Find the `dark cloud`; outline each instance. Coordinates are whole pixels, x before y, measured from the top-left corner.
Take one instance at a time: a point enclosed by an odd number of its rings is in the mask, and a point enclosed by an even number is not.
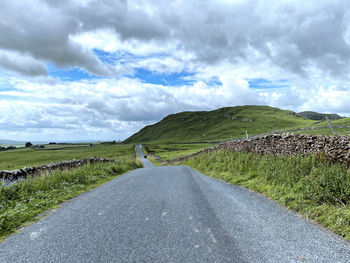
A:
[[[328,74],[339,76],[344,76],[349,74],[350,48],[344,36],[349,25],[348,21],[350,6],[346,1],[339,0],[323,1],[309,1],[306,5],[301,1],[279,1],[272,4],[271,1],[202,1],[198,0],[184,1],[117,1],[113,0],[67,1],[38,0],[34,1],[3,1],[0,5],[0,48],[20,52],[43,62],[50,61],[60,67],[80,67],[95,75],[118,75],[118,69],[104,65],[91,51],[72,41],[71,37],[84,32],[107,28],[112,29],[123,40],[135,39],[145,43],[153,39],[166,42],[177,41],[186,51],[195,53],[198,62],[210,64],[225,60],[234,63],[249,56],[248,49],[256,50],[277,66],[294,73],[307,75],[309,66],[316,67]],[[24,71],[18,68],[19,73]],[[13,66],[14,70],[19,67]],[[11,67],[7,62],[7,67]]]
[[[21,56],[17,54],[11,54],[1,53],[0,51],[0,67],[4,68],[4,69],[19,73],[24,75],[31,76],[46,76],[48,75],[48,71],[45,65],[44,64],[29,57]]]

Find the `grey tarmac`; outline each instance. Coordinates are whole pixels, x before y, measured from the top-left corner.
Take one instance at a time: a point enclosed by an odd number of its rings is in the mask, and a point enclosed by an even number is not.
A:
[[[350,244],[341,238],[285,209],[263,196],[244,188],[228,184],[201,174],[186,166],[177,166],[157,167],[143,157],[140,145],[137,149],[145,167],[127,173],[99,187],[63,204],[61,208],[34,224],[23,229],[20,233],[13,235],[0,244],[0,262],[121,262],[271,262],[350,263]]]

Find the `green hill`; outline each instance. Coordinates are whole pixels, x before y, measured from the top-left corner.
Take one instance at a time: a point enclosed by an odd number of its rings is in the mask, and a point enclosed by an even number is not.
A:
[[[331,120],[336,120],[344,118],[342,117],[337,114],[324,114],[311,111],[304,111],[304,112],[297,113],[305,118],[313,120],[326,120],[326,117]]]
[[[124,141],[126,143],[132,143],[161,142],[165,143],[178,142],[193,142],[225,140],[232,138],[243,137],[247,131],[249,135],[253,135],[275,130],[300,127],[311,126],[314,121],[306,119],[294,112],[266,106],[238,106],[236,107],[227,107],[211,111],[183,112],[169,115],[159,122],[145,127]]]

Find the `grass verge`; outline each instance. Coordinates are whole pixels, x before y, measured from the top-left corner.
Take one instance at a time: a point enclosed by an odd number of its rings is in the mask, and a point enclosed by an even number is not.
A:
[[[167,164],[163,162],[161,162],[152,156],[148,154],[147,155],[147,159],[156,166],[162,166]]]
[[[183,163],[192,167],[203,173],[230,183],[243,186],[265,195],[286,207],[299,213],[308,219],[312,219],[348,240],[350,240],[350,170],[340,165],[331,163],[327,161],[321,156],[314,155],[307,157],[276,157],[268,155],[260,155],[248,153],[239,153],[227,151],[213,152],[215,153],[204,154],[190,159]]]
[[[7,236],[15,231],[28,222],[37,220],[37,216],[46,210],[57,207],[61,203],[78,195],[94,188],[130,170],[141,167],[136,162],[126,161],[116,163],[88,165],[72,170],[61,172],[56,172],[49,174],[36,177],[32,177],[12,184],[0,183],[0,241],[4,240]]]

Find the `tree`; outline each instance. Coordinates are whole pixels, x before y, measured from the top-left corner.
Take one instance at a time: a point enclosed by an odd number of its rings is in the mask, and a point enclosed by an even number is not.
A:
[[[32,146],[33,146],[31,142],[26,142],[25,147],[28,148]]]

